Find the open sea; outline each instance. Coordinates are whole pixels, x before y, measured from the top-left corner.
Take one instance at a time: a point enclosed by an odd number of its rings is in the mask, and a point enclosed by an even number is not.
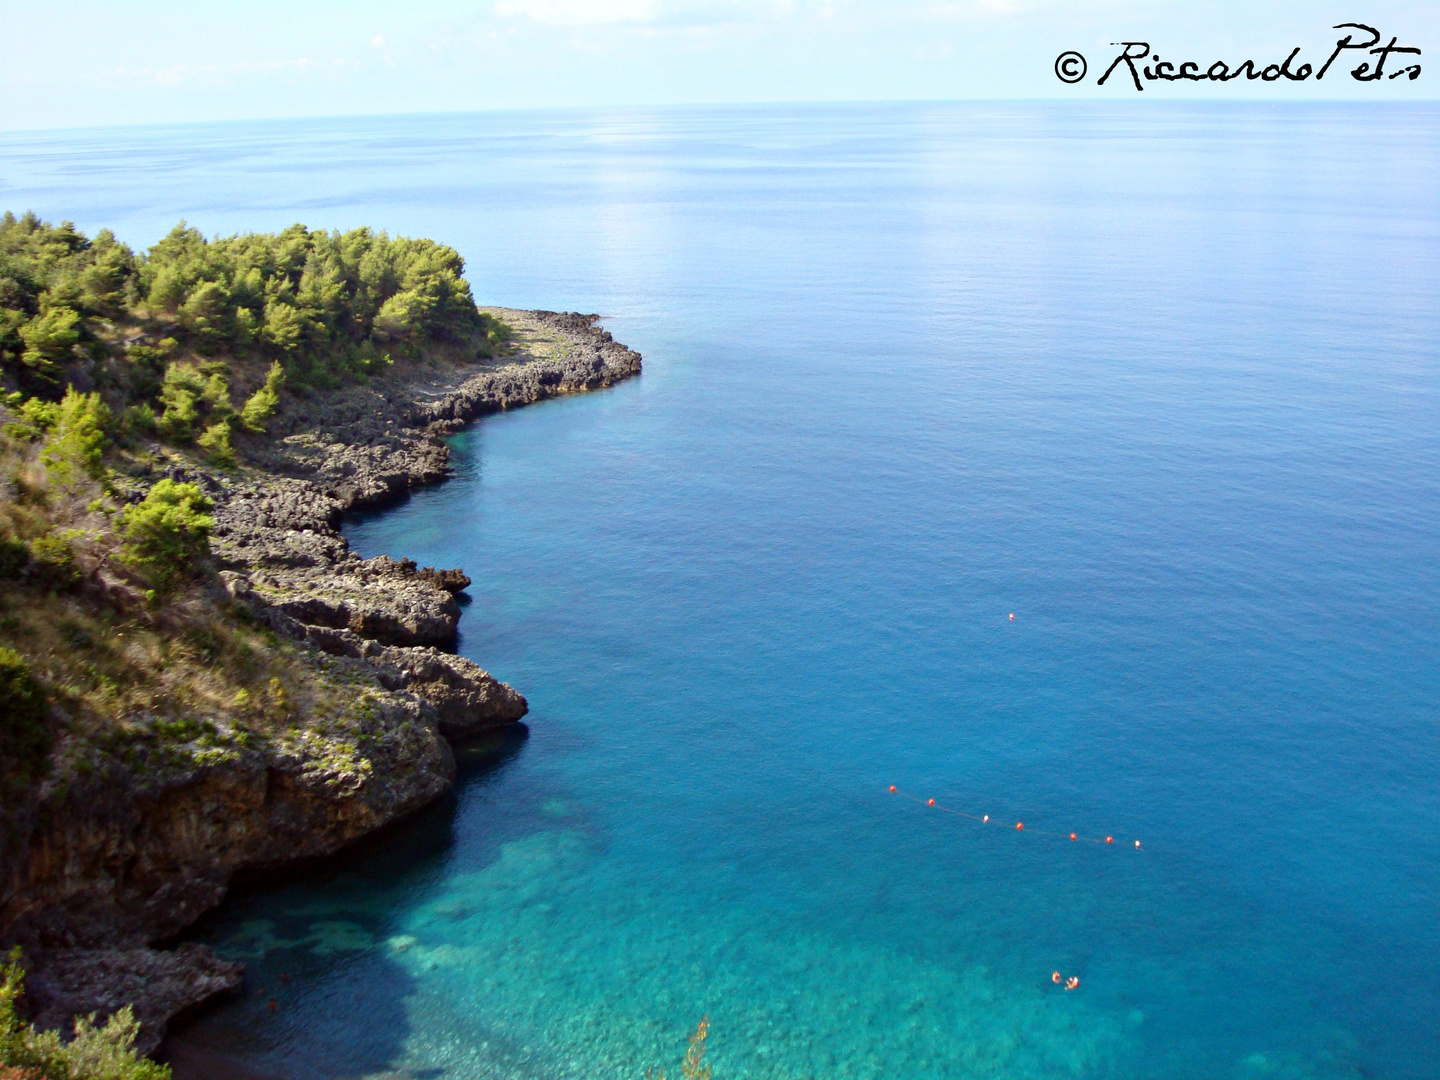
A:
[[[0,135],[0,204],[149,246],[182,216],[206,232],[368,225],[454,244],[482,303],[602,312],[607,328],[646,357],[643,377],[615,388],[485,419],[454,439],[455,479],[347,529],[357,550],[464,568],[474,579],[459,648],[530,698],[529,737],[468,756],[453,798],[302,877],[241,891],[196,934],[249,966],[251,993],[208,1014],[172,1040],[183,1077],[639,1080],[652,1065],[676,1077],[688,1034],[706,1014],[715,1080],[855,1078],[1413,1079],[1440,1077],[1440,107],[1143,103],[1133,105],[940,104],[434,116]]]

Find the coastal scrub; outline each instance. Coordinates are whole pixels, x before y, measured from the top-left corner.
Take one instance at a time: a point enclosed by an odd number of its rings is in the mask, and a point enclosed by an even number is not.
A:
[[[130,1008],[121,1008],[97,1028],[94,1016],[76,1018],[71,1040],[63,1042],[57,1031],[39,1032],[19,1019],[16,1006],[23,989],[24,979],[19,950],[14,950],[0,972],[0,1069],[0,1077],[16,1080],[170,1080],[171,1069],[139,1056],[133,1048],[140,1028]]]

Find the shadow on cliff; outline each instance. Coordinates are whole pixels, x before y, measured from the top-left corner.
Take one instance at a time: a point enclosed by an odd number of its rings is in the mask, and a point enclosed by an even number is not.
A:
[[[452,790],[435,803],[329,857],[238,876],[226,901],[183,936],[248,964],[244,991],[192,1018],[168,1038],[159,1057],[172,1065],[177,1080],[330,1080],[379,1074],[421,1080],[440,1077],[439,1071],[397,1069],[410,1029],[405,1005],[416,983],[398,957],[409,946],[393,914],[419,904],[441,876],[455,845],[459,792],[503,771],[525,745],[529,730],[519,723],[488,741],[461,746],[456,752],[459,774]]]

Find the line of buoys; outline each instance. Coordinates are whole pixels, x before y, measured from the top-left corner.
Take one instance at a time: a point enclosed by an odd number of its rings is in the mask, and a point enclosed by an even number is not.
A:
[[[990,824],[990,814],[977,815],[938,804],[934,798],[923,799],[900,790],[896,785],[889,785],[889,792],[909,800],[946,813],[970,819],[985,824]],[[1063,833],[1032,829],[1026,829],[1023,822],[1016,822],[1014,827],[1016,831],[1024,831],[1035,835],[1056,837],[1074,842],[1084,842],[1098,844],[1113,844],[1114,840],[1113,836],[1107,834],[1104,838],[1080,836],[1077,832]],[[1138,839],[1134,841],[1135,850],[1141,849],[1141,843]]]

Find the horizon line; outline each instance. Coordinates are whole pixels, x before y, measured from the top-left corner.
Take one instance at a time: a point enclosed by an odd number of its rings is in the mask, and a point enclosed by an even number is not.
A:
[[[1367,101],[1350,97],[1265,98],[1255,97],[1220,98],[1210,96],[1190,99],[1173,96],[1096,98],[1051,96],[1025,97],[798,99],[717,102],[711,101],[593,105],[538,106],[442,110],[420,110],[242,117],[107,124],[81,124],[41,127],[0,127],[0,137],[15,135],[37,135],[135,131],[232,126],[426,118],[452,118],[479,116],[633,113],[759,109],[964,105],[1059,105],[1102,108],[1120,106],[1161,107],[1174,106],[1197,107],[1263,105],[1270,107],[1297,106],[1343,106],[1397,108],[1440,107],[1440,97],[1411,100],[1388,98]]]

